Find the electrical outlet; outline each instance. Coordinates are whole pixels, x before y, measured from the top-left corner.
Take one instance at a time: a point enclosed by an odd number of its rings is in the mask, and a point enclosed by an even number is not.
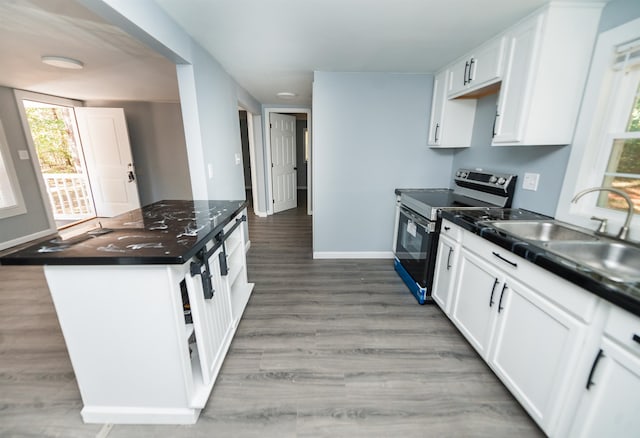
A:
[[[29,154],[27,150],[18,150],[18,153],[20,160],[28,160],[29,158]]]
[[[241,154],[237,153],[235,155],[235,163],[236,165],[240,165],[242,163],[242,159]]]
[[[540,175],[536,173],[525,173],[524,175],[522,187],[525,190],[537,191],[538,187],[539,179]]]

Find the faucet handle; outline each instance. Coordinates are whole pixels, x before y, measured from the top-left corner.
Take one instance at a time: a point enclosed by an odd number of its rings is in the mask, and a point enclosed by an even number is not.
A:
[[[597,221],[600,221],[599,227],[597,228],[596,232],[600,233],[604,233],[606,232],[607,224],[608,219],[594,216],[593,216],[589,219]]]

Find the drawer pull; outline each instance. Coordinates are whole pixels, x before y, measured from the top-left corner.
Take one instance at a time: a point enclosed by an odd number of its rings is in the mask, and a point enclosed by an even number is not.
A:
[[[640,336],[636,334],[633,334],[632,338],[633,342],[634,340],[635,342],[640,344]]]
[[[505,290],[507,288],[507,284],[505,282],[504,284],[501,293],[499,301],[498,312],[499,314],[504,307],[502,306],[502,302]]]
[[[452,229],[448,226],[444,226],[444,230],[446,231],[450,231],[448,230]]]
[[[592,365],[592,367],[587,380],[586,389],[589,390],[591,386],[595,385],[595,382],[592,381],[592,379],[598,364],[601,358],[605,356],[602,349],[600,349]]]
[[[498,253],[496,252],[492,252],[492,254],[500,259],[513,266],[513,267],[517,267],[517,263],[511,261],[505,258]]]
[[[491,308],[494,303],[493,298],[495,290],[496,287],[499,282],[498,278],[496,278],[493,285],[490,297],[490,301],[489,306]]]

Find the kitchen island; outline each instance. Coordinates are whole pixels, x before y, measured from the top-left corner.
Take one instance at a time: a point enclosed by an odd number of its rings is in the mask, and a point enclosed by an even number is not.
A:
[[[101,227],[67,239],[58,236],[6,255],[0,259],[2,265],[42,265],[53,300],[83,401],[82,418],[87,423],[190,424],[195,423],[209,396],[253,287],[247,280],[246,261],[246,201],[206,201],[161,201],[113,218],[101,219]]]

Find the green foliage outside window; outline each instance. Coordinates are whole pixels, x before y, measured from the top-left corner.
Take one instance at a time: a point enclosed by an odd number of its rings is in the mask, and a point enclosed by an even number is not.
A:
[[[81,169],[73,138],[68,111],[62,108],[42,107],[27,107],[25,109],[31,132],[43,173],[80,173]]]

